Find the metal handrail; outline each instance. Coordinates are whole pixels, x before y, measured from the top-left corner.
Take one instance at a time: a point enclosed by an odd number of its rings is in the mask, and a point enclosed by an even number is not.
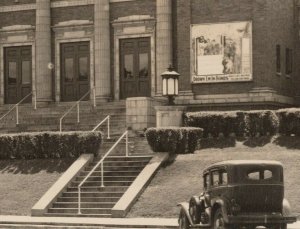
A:
[[[24,97],[16,104],[7,111],[0,119],[0,121],[2,120],[16,108],[16,123],[18,126],[19,122],[19,109],[18,109],[20,104],[31,95],[34,95],[34,110],[36,110],[37,109],[36,94],[32,91]]]
[[[91,93],[91,90],[90,90],[87,92],[77,101],[61,116],[59,123],[60,132],[62,132],[62,122],[63,120],[66,116],[67,115],[71,112],[76,105],[77,107],[77,123],[81,122],[80,121],[80,103],[87,95]],[[96,107],[95,96],[95,90],[94,88],[92,89],[93,93],[93,106]]]
[[[126,142],[126,157],[129,157],[128,148],[128,131],[125,131],[123,134],[115,143],[107,152],[102,158],[93,168],[83,180],[78,186],[78,214],[81,214],[81,188],[82,186],[95,170],[101,165],[101,187],[104,187],[104,173],[103,162],[106,158],[115,148],[125,136]]]
[[[110,139],[110,115],[108,115],[107,117],[106,115],[106,119],[105,117],[97,126],[96,125],[92,131],[93,132],[97,130],[106,120],[107,122],[107,139]]]

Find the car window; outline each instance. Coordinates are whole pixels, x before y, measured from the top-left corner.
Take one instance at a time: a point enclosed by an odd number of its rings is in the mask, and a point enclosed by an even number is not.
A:
[[[228,175],[226,171],[222,171],[221,174],[221,184],[223,185],[227,185],[228,183]]]
[[[206,188],[210,186],[209,180],[210,182],[209,175],[210,174],[205,174],[204,177],[204,187]]]
[[[213,186],[217,186],[220,185],[220,176],[219,171],[213,171],[212,174],[212,184]]]
[[[274,176],[273,175],[272,171],[268,170],[254,170],[253,172],[253,170],[249,172],[248,173],[247,175],[248,179],[253,180],[263,180],[270,179]]]

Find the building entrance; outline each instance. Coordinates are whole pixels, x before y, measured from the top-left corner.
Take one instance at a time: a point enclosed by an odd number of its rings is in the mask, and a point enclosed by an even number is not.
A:
[[[150,38],[137,38],[133,39],[124,39],[120,40],[120,90],[120,98],[123,99],[130,97],[147,97],[151,96],[151,87],[150,56]]]
[[[61,100],[64,101],[76,101],[80,99],[83,95],[87,93],[90,88],[89,83],[90,85],[90,53],[89,42],[78,42],[74,43],[67,43],[61,44],[61,88],[62,93]],[[84,99],[88,100],[88,96]]]
[[[4,76],[5,84],[5,103],[10,104],[15,104],[19,102],[23,98],[31,92],[32,88],[32,59],[31,46],[21,46],[17,47],[9,47],[4,49],[4,66],[5,78]],[[32,102],[30,96],[23,102]]]

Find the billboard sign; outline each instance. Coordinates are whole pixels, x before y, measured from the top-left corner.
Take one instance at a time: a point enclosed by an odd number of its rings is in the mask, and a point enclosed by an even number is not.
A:
[[[231,82],[236,81],[247,81],[252,80],[252,22],[233,22],[231,23],[203,24],[198,24],[192,25],[191,31],[192,43],[192,82],[195,83]]]

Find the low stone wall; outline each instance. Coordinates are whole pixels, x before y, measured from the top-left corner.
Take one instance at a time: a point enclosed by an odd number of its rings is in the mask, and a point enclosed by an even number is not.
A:
[[[127,127],[129,127],[133,130],[138,130],[136,131],[142,130],[149,127],[153,127],[156,126],[156,112],[154,108],[156,106],[162,105],[165,104],[165,100],[159,100],[154,98],[144,97],[135,97],[131,98],[127,98],[126,103],[126,121]]]

